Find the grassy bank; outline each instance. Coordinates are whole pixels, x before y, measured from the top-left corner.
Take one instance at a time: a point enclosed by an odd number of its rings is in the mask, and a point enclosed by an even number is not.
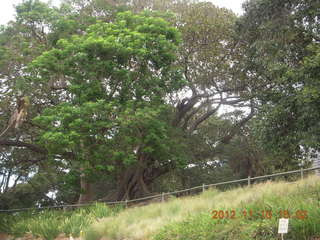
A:
[[[320,177],[313,176],[303,180],[289,183],[283,182],[269,182],[222,192],[213,189],[205,192],[201,195],[182,199],[174,199],[164,204],[158,203],[142,207],[138,207],[125,210],[114,216],[105,218],[95,223],[85,231],[85,240],[97,240],[103,238],[111,240],[152,240],[192,240],[231,239],[235,240],[264,239],[278,239],[277,226],[281,212],[284,217],[288,209],[290,216],[289,224],[290,229],[286,239],[309,239],[315,236],[320,236],[320,208],[319,204],[320,196]],[[217,219],[213,219],[214,210],[224,212]]]
[[[0,232],[7,233],[16,237],[21,237],[28,233],[33,235],[34,237],[47,240],[54,240],[59,234],[63,233],[67,236],[71,235],[74,237],[78,237],[81,231],[85,231],[87,227],[99,219],[106,217],[114,216],[116,214],[123,208],[119,207],[115,208],[110,208],[102,204],[97,204],[92,206],[79,209],[72,211],[52,210],[48,210],[41,212],[33,212],[35,211],[16,213],[11,215],[5,214],[0,214]]]
[[[120,207],[111,209],[102,204],[70,211],[45,211],[41,213],[29,212],[12,215],[0,215],[0,232],[6,232],[17,237],[30,233],[34,236],[43,239],[52,240],[62,233],[76,237],[83,231],[86,240],[143,240],[238,240],[271,240],[279,239],[277,228],[280,212],[285,218],[288,210],[290,215],[289,232],[284,239],[309,240],[313,237],[320,236],[320,177],[311,176],[305,179],[295,182],[268,182],[221,192],[216,189],[211,189],[197,196],[176,199],[172,199],[165,203],[156,203],[146,206],[124,209]]]

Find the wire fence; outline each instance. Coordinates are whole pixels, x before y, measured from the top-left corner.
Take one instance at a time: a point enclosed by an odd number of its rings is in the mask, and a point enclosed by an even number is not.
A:
[[[192,191],[196,190],[196,194],[204,191],[210,188],[219,186],[232,184],[237,183],[244,183],[249,186],[256,180],[270,179],[281,176],[285,176],[295,174],[300,174],[300,178],[303,179],[305,174],[312,171],[315,171],[317,175],[320,175],[320,170],[319,172],[320,167],[313,167],[309,168],[290,171],[277,173],[266,175],[253,177],[249,176],[246,178],[228,181],[215,183],[211,184],[202,184],[201,186],[197,186],[190,188],[175,191],[171,192],[162,192],[164,193],[149,196],[130,200],[120,201],[107,201],[97,200],[93,202],[82,204],[72,204],[60,205],[41,207],[25,208],[4,210],[0,210],[0,213],[11,213],[24,211],[37,210],[58,209],[75,208],[96,205],[94,204],[100,203],[104,203],[108,205],[122,205],[127,207],[133,203],[150,201],[156,199],[160,202],[164,202],[168,196],[176,196],[178,197],[184,194],[186,195],[190,195]]]

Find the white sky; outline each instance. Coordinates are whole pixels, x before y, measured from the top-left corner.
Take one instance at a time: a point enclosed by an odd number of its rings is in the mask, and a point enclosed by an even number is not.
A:
[[[242,4],[247,0],[207,0],[211,2],[212,2],[216,5],[220,7],[224,7],[230,9],[237,14],[240,15],[243,13],[242,6]]]
[[[21,0],[0,0],[0,24],[5,24],[9,21],[13,19],[14,19],[14,15],[15,13],[13,5],[15,5],[23,1]],[[208,0],[220,7],[225,7],[231,9],[236,13],[239,15],[242,13],[241,4],[246,0]],[[56,4],[60,1],[58,0],[52,0],[53,3]],[[43,0],[46,1],[48,0]]]

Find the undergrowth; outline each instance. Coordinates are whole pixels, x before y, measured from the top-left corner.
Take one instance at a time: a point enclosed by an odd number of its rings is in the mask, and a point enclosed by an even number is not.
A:
[[[63,233],[68,236],[71,235],[75,237],[79,236],[81,231],[85,231],[88,226],[99,219],[106,217],[113,216],[123,208],[119,206],[111,208],[106,206],[105,204],[100,203],[92,206],[80,208],[72,211],[70,210],[66,211],[58,210],[47,210],[40,212],[33,211],[17,213],[11,215],[5,214],[0,214],[0,232],[5,232],[16,237],[20,237],[30,232],[33,236],[48,240],[55,239],[59,234]]]

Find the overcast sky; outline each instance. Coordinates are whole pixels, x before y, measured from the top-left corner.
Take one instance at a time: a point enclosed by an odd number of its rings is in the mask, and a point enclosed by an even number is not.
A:
[[[0,0],[1,1],[0,6],[0,24],[6,24],[8,21],[13,19],[15,14],[13,6],[23,1],[21,0]],[[225,7],[233,10],[235,13],[240,14],[242,13],[241,4],[246,0],[208,0],[211,1],[215,4],[221,7]],[[57,3],[61,0],[52,0],[53,4],[59,4]],[[43,0],[46,1],[48,0]]]

